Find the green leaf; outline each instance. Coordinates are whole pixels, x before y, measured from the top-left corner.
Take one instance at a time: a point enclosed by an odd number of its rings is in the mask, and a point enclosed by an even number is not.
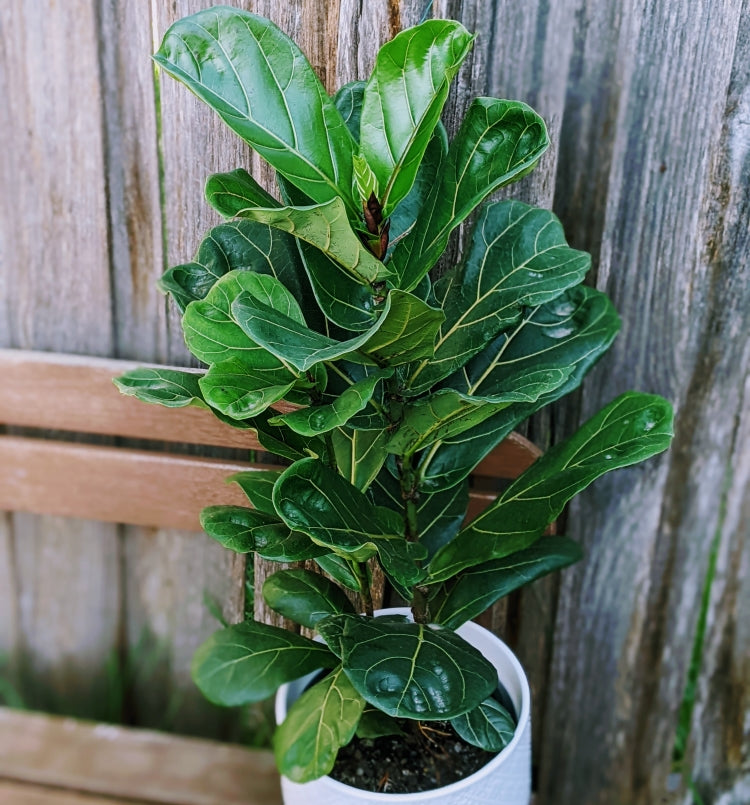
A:
[[[333,767],[339,749],[349,743],[354,736],[365,703],[353,687],[341,669],[337,668],[334,672],[307,690],[294,702],[282,724],[277,729],[273,738],[274,752],[278,768],[284,776],[297,783],[305,783],[327,775]]]
[[[424,489],[436,490],[449,487],[467,477],[473,468],[520,423],[536,411],[578,387],[587,371],[609,347],[619,328],[619,320],[611,303],[604,294],[583,285],[565,293],[552,302],[528,311],[520,323],[499,337],[454,375],[446,380],[445,384],[466,393],[490,396],[507,385],[508,378],[534,372],[541,367],[572,369],[567,381],[557,388],[544,394],[534,403],[515,403],[461,434],[435,444],[420,468]]]
[[[255,369],[240,358],[231,358],[212,365],[206,374],[200,381],[200,387],[206,401],[214,408],[234,419],[242,420],[254,417],[285,397],[298,381],[297,377],[284,368],[270,369]]]
[[[292,531],[280,521],[277,515],[243,507],[222,505],[207,507],[201,511],[201,524],[206,533],[225,547],[238,553],[255,552],[264,559],[282,562],[300,561],[314,558],[325,552],[301,532]]]
[[[439,179],[441,166],[447,154],[448,148],[448,140],[447,133],[443,124],[439,122],[428,144],[413,185],[406,197],[398,204],[389,218],[391,250],[396,246],[398,242],[412,230],[422,209]],[[415,291],[421,298],[428,298],[419,294]]]
[[[278,456],[292,461],[313,456],[323,456],[326,451],[325,444],[320,437],[305,437],[298,434],[282,425],[270,425],[269,420],[276,414],[267,410],[250,421],[257,434],[258,440],[265,450]]]
[[[333,430],[340,427],[350,420],[355,414],[364,409],[372,398],[378,383],[384,378],[392,375],[394,370],[388,369],[369,376],[353,384],[337,395],[323,397],[331,401],[321,405],[311,406],[270,419],[271,424],[283,423],[294,431],[303,435],[312,436]]]
[[[363,491],[367,489],[378,474],[388,455],[385,445],[391,436],[385,428],[371,430],[347,427],[339,427],[332,431],[331,435],[336,463],[340,473],[354,486]]]
[[[451,540],[458,532],[465,518],[469,500],[468,480],[447,489],[420,495],[416,502],[417,529],[419,536],[419,542],[428,550],[428,560],[432,557],[438,549]],[[379,476],[371,488],[376,504],[388,507],[403,516],[404,504],[398,480],[386,469]]]
[[[360,127],[360,152],[375,173],[381,190],[379,198],[386,217],[409,192],[428,142],[447,98],[450,83],[470,49],[474,38],[460,23],[449,20],[429,20],[399,34],[380,48],[372,74],[365,88]]]
[[[551,368],[509,378],[505,389],[490,397],[472,397],[448,388],[439,390],[426,397],[405,405],[401,422],[388,444],[388,452],[409,456],[437,441],[461,434],[514,402],[534,402],[544,393],[563,384],[568,376],[570,369]]]
[[[359,138],[361,113],[365,85],[365,81],[354,81],[344,85],[338,90],[334,96],[334,102],[346,125],[354,140],[358,142]]]
[[[413,393],[423,392],[452,373],[485,347],[499,332],[520,321],[525,308],[548,303],[582,281],[590,266],[590,254],[568,248],[560,221],[550,212],[515,201],[505,201],[485,206],[472,234],[471,246],[462,264],[440,278],[434,287],[435,299],[446,315],[436,341],[434,358],[422,361],[412,373],[407,385]]]
[[[204,508],[201,512],[200,517],[201,526],[208,535],[225,547],[235,552],[244,554],[255,550],[256,536],[259,532],[283,526],[277,515],[237,506],[218,505]]]
[[[279,229],[313,246],[325,254],[348,272],[360,284],[384,281],[391,273],[387,267],[370,253],[351,228],[347,216],[347,211],[341,199],[336,198],[325,203],[306,207],[282,207],[266,208],[250,207],[237,211],[236,215]]]
[[[509,744],[514,736],[516,725],[512,716],[496,699],[489,697],[472,710],[451,720],[451,724],[461,738],[473,745],[490,752],[499,752]]]
[[[451,629],[456,629],[465,622],[477,617],[499,600],[517,589],[545,575],[568,566],[582,558],[583,551],[575,541],[561,536],[544,537],[525,550],[519,551],[503,558],[481,564],[462,573],[454,580],[450,580],[431,603],[431,616],[433,621]]]
[[[379,319],[369,330],[345,341],[340,342],[311,330],[298,321],[293,320],[261,303],[257,299],[247,295],[240,296],[232,304],[233,317],[249,338],[301,372],[305,372],[318,363],[335,360],[344,356],[381,365],[398,365],[410,362],[431,352],[435,334],[443,317],[442,312],[431,307],[413,295],[394,290],[388,294]]]
[[[216,632],[198,648],[192,660],[191,673],[194,681],[203,694],[213,703],[225,706],[237,706],[263,700],[274,693],[280,685],[318,669],[334,667],[335,658],[324,645],[279,628],[253,621],[248,621]]]
[[[444,251],[451,231],[462,222],[485,197],[501,187],[522,177],[533,167],[549,145],[545,123],[530,107],[520,102],[478,97],[471,104],[460,128],[449,149],[448,155],[441,169],[441,179],[434,187],[411,235],[400,242],[388,266],[399,276],[398,287],[408,291],[415,288]]]
[[[171,408],[179,408],[188,406],[207,407],[200,390],[199,383],[202,373],[149,367],[140,367],[125,373],[112,381],[122,393],[145,402],[158,404]]]
[[[295,239],[284,232],[250,221],[235,221],[212,228],[200,245],[193,262],[171,268],[164,274],[159,283],[162,290],[171,294],[183,313],[190,302],[204,298],[219,278],[235,270],[244,270],[276,277],[302,304],[306,320],[312,325],[317,325],[321,317],[313,298],[309,282],[299,255]]]
[[[273,500],[277,511],[290,528],[308,534],[313,541],[341,556],[361,562],[365,561],[377,553],[384,570],[390,580],[402,590],[415,583],[423,574],[416,562],[425,556],[424,548],[415,543],[408,543],[401,534],[394,531],[391,522],[384,522],[381,514],[365,495],[334,471],[318,460],[309,459],[296,462],[283,473],[275,486]]]
[[[309,628],[314,628],[320,619],[328,616],[347,612],[354,613],[354,609],[351,603],[340,587],[322,575],[303,569],[280,570],[266,579],[262,591],[264,600],[273,610],[294,621]]]
[[[155,60],[164,70],[181,82],[219,114],[226,124],[256,150],[277,170],[319,204],[341,195],[355,216],[359,211],[351,196],[352,158],[356,145],[338,111],[303,54],[290,38],[264,17],[228,7],[215,7],[181,19],[168,29]]]
[[[340,647],[343,669],[355,688],[367,702],[391,716],[423,720],[440,720],[452,718],[472,709],[491,694],[497,686],[497,671],[478,651],[452,631],[433,629],[425,625],[343,614],[320,621],[317,628],[327,641],[329,629]]]
[[[330,576],[341,585],[355,592],[359,592],[360,588],[359,583],[356,577],[352,572],[349,562],[345,559],[332,553],[327,553],[315,558],[315,562],[320,568],[324,572]]]
[[[358,155],[355,155],[353,164],[354,166],[354,176],[355,184],[359,198],[365,203],[373,196],[378,197],[379,187],[377,178],[368,164],[366,160]]]
[[[230,172],[215,174],[209,177],[206,184],[205,193],[208,203],[222,216],[228,218],[234,218],[243,210],[249,207],[281,207],[279,203],[273,196],[263,189],[251,175],[245,170],[240,168]]]
[[[238,270],[227,274],[214,284],[205,299],[191,302],[186,309],[182,322],[186,343],[192,354],[205,363],[209,364],[236,358],[257,369],[278,369],[285,366],[279,359],[250,339],[232,318],[231,307],[234,300],[241,294],[252,297],[265,305],[271,303],[273,307],[299,323],[305,323],[298,304],[280,282],[271,276]]]
[[[356,731],[356,736],[361,739],[373,739],[386,736],[395,735],[403,735],[404,733],[398,721],[375,708],[366,705],[359,722]]]
[[[273,487],[276,481],[283,471],[279,470],[249,470],[233,474],[227,478],[227,482],[237,483],[255,509],[268,514],[277,515],[272,500]]]
[[[299,256],[309,279],[317,304],[329,320],[345,330],[357,332],[367,329],[377,320],[379,311],[376,300],[377,294],[368,282],[363,283],[354,277],[351,273],[318,249],[303,241],[295,239]],[[276,174],[285,203],[295,206],[309,206],[310,202],[300,191],[284,179],[282,175]],[[318,332],[324,332],[323,328],[317,327]]]
[[[572,437],[553,447],[528,469],[480,515],[434,556],[429,568],[429,583],[447,580],[468,567],[504,557],[528,547],[540,537],[547,525],[557,517],[570,499],[607,471],[635,464],[668,448],[672,437],[673,416],[670,403],[655,395],[629,392],[620,396],[584,424]]]

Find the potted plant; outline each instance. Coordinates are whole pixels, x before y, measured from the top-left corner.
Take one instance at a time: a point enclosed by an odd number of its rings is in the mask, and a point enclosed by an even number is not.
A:
[[[289,466],[235,475],[251,506],[211,506],[201,514],[205,531],[231,550],[298,565],[270,575],[261,592],[270,607],[313,633],[316,639],[253,621],[223,628],[198,650],[193,665],[194,680],[210,700],[238,706],[278,694],[279,725],[273,744],[289,804],[320,788],[328,800],[527,803],[530,791],[528,686],[515,658],[499,640],[470,621],[520,585],[576,561],[582,552],[571,538],[542,535],[573,496],[602,474],[666,450],[672,433],[671,406],[658,396],[632,392],[620,396],[534,463],[481,514],[467,524],[468,477],[477,464],[526,417],[572,390],[612,342],[620,322],[606,295],[583,284],[590,256],[569,247],[553,213],[510,200],[481,207],[461,261],[432,282],[429,275],[456,229],[491,192],[529,173],[549,145],[545,123],[529,106],[516,101],[476,98],[451,143],[439,119],[451,81],[472,46],[473,36],[454,20],[430,20],[401,33],[380,50],[370,80],[346,85],[331,99],[297,46],[266,18],[223,6],[182,19],[169,29],[155,58],[162,69],[185,84],[276,169],[281,200],[268,193],[243,169],[208,178],[206,198],[229,221],[209,231],[193,262],[168,269],[160,283],[181,309],[186,343],[205,371],[141,369],[117,378],[121,391],[166,406],[205,406],[234,427],[254,429],[264,449],[285,459]],[[395,741],[439,757],[443,780],[420,781],[417,767],[397,775],[385,768],[371,781],[336,782],[350,773],[335,766],[339,752],[363,756],[355,741],[366,741],[365,755],[377,754],[381,741]],[[381,572],[406,609],[374,613],[370,587],[373,572]],[[473,753],[476,770],[460,765]],[[425,794],[402,793],[443,784]]]

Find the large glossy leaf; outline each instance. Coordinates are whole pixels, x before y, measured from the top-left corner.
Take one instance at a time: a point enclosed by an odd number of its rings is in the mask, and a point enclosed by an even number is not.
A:
[[[115,378],[113,382],[122,393],[134,397],[144,402],[153,403],[172,408],[179,408],[188,406],[207,407],[200,390],[199,383],[202,373],[187,371],[166,369],[158,367],[140,367]]]
[[[334,96],[334,102],[342,117],[350,133],[355,141],[359,141],[361,113],[366,82],[362,81],[353,81],[344,85],[338,90]]]
[[[341,585],[346,588],[356,592],[360,591],[360,585],[359,581],[352,571],[351,564],[344,558],[332,553],[327,553],[315,558],[316,563],[320,569]]]
[[[235,221],[212,228],[200,245],[193,262],[171,268],[164,274],[159,283],[162,290],[171,294],[183,312],[190,302],[204,298],[219,278],[234,270],[244,270],[274,276],[281,281],[300,303],[309,324],[317,326],[321,317],[313,296],[294,238],[286,233],[252,221]]]
[[[402,735],[404,734],[399,721],[389,716],[377,709],[368,705],[364,709],[356,730],[356,736],[361,739],[372,739],[385,736],[394,735]]]
[[[263,700],[274,693],[280,685],[320,668],[332,668],[337,661],[324,645],[279,628],[252,621],[248,621],[218,631],[200,646],[193,657],[191,668],[192,677],[203,694],[213,703],[226,706],[237,706]]]
[[[520,377],[516,383],[507,383],[508,390],[489,397],[472,397],[448,388],[440,390],[405,406],[401,423],[388,442],[388,452],[409,456],[441,439],[447,439],[462,433],[515,402],[533,402],[550,389],[559,387],[567,378],[569,370],[553,369],[539,370]]]
[[[323,252],[302,240],[294,239],[298,249],[299,256],[309,279],[317,304],[331,322],[345,330],[356,332],[368,329],[377,319],[379,311],[378,306],[379,292],[368,282],[362,282]],[[277,178],[285,204],[296,206],[309,206],[312,201],[279,174]],[[317,327],[318,331],[324,332],[323,328]]]
[[[244,420],[254,417],[285,397],[298,382],[298,378],[284,367],[273,369],[257,369],[238,358],[230,358],[212,365],[200,382],[200,388],[206,401],[214,408],[233,419]]]
[[[514,736],[516,725],[512,716],[494,697],[489,697],[472,710],[451,720],[451,724],[459,736],[471,744],[490,752],[499,752],[509,744]]]
[[[272,501],[273,486],[283,470],[252,470],[236,473],[226,479],[229,482],[237,483],[255,509],[270,514],[276,514]]]
[[[262,595],[268,606],[285,617],[309,628],[314,628],[319,620],[330,615],[345,613],[354,613],[354,608],[340,587],[320,574],[302,569],[279,570],[267,578],[263,586]]]
[[[282,774],[296,783],[305,783],[326,775],[333,767],[338,751],[354,737],[365,703],[339,667],[328,676],[307,690],[294,702],[285,719],[274,734],[273,743],[277,766]]]
[[[388,455],[386,444],[391,435],[385,428],[371,429],[363,429],[347,427],[340,427],[332,431],[331,435],[337,467],[343,476],[354,486],[363,491],[367,489],[378,474]]]
[[[447,489],[418,496],[416,503],[417,530],[419,535],[419,542],[428,550],[428,559],[432,557],[436,551],[453,538],[458,532],[465,518],[469,500],[468,480]],[[402,514],[404,505],[399,481],[385,468],[370,489],[377,505],[386,506]]]
[[[499,188],[522,177],[534,166],[549,144],[545,123],[531,108],[520,102],[477,97],[471,104],[456,136],[452,142],[441,172],[440,181],[436,183],[412,233],[399,244],[389,264],[399,278],[397,286],[407,291],[415,288],[444,251],[451,231],[462,222],[485,197]]]
[[[271,514],[258,510],[235,506],[225,506],[221,505],[204,508],[201,513],[201,524],[206,533],[225,547],[238,553],[256,552],[261,557],[269,560],[283,562],[300,561],[315,558],[325,552],[320,547],[311,542],[309,538],[300,532],[291,531],[278,517],[275,513]]]
[[[283,458],[295,461],[301,458],[324,456],[326,452],[325,442],[320,437],[305,437],[298,434],[283,425],[272,425],[268,422],[276,413],[268,410],[249,421],[257,434],[258,441],[265,450]]]
[[[480,515],[434,556],[429,566],[430,582],[443,581],[470,567],[507,556],[530,546],[540,537],[547,525],[557,517],[570,499],[596,479],[608,471],[634,464],[667,449],[672,437],[673,416],[670,403],[655,395],[629,392],[620,396],[585,423],[572,437],[553,447],[528,469]]]
[[[347,217],[347,211],[341,199],[336,198],[323,204],[306,207],[278,207],[270,208],[248,207],[234,213],[241,217],[277,228],[313,246],[325,254],[350,273],[358,283],[372,283],[384,281],[390,273],[386,266],[371,253],[352,230]]]
[[[417,544],[407,542],[391,521],[386,520],[365,495],[341,476],[317,459],[300,460],[284,472],[275,486],[273,499],[276,510],[291,529],[305,532],[315,542],[341,556],[358,561],[365,561],[377,553],[386,575],[401,589],[407,588],[421,577],[422,572],[416,561],[424,558],[425,550]]]
[[[528,548],[505,557],[470,568],[446,584],[444,589],[432,600],[430,610],[432,620],[451,629],[456,629],[465,622],[477,617],[499,600],[519,588],[543,576],[572,564],[582,558],[583,552],[579,545],[574,541],[562,536],[543,537]]]
[[[310,406],[270,419],[271,424],[282,423],[301,435],[312,436],[331,431],[344,425],[356,414],[364,409],[372,398],[378,383],[384,378],[392,375],[393,369],[388,369],[371,375],[353,384],[336,395],[324,395],[323,404]]]
[[[399,33],[379,50],[372,74],[365,88],[360,127],[360,150],[377,178],[380,188],[379,199],[386,217],[408,193],[413,183],[418,167],[448,95],[449,85],[469,51],[474,38],[460,23],[449,20],[430,20]]]
[[[344,671],[356,689],[368,702],[391,716],[423,720],[439,720],[452,718],[472,709],[491,694],[497,686],[497,673],[494,667],[473,647],[455,633],[447,630],[436,630],[425,625],[352,615],[337,615],[318,622],[318,629],[330,645],[337,644],[341,657]]]
[[[431,353],[435,334],[443,318],[442,312],[431,307],[413,295],[394,290],[388,294],[379,319],[369,330],[343,342],[338,341],[310,330],[302,324],[264,305],[251,295],[242,295],[231,304],[234,319],[253,342],[260,344],[271,353],[301,372],[305,372],[318,363],[335,360],[343,356],[380,365],[400,365],[415,360],[415,356]]]
[[[232,318],[231,305],[240,294],[256,299],[263,304],[271,303],[275,309],[281,309],[285,315],[301,323],[305,323],[297,302],[280,282],[271,276],[236,270],[226,275],[214,284],[205,299],[190,303],[185,312],[182,323],[187,345],[191,352],[200,360],[208,364],[236,358],[257,369],[278,369],[284,366],[283,362],[250,339]]]
[[[598,358],[607,350],[619,328],[619,319],[610,302],[604,294],[583,285],[564,294],[551,303],[528,311],[521,322],[499,337],[454,375],[444,383],[468,394],[491,395],[507,384],[508,378],[534,372],[541,366],[572,370],[565,383],[540,397],[535,403],[516,403],[461,434],[435,444],[419,469],[426,489],[434,490],[449,487],[467,477],[471,471],[510,431],[540,408],[578,387],[584,375]]]
[[[545,304],[582,281],[590,266],[590,254],[569,248],[566,242],[562,226],[553,213],[515,201],[505,201],[485,206],[473,230],[470,248],[462,264],[445,275],[434,285],[435,299],[447,315],[436,340],[434,357],[417,365],[408,383],[412,392],[424,391],[452,373],[485,347],[501,331],[520,321],[524,308]]]
[[[443,124],[439,122],[428,144],[417,172],[415,180],[410,191],[396,207],[389,218],[390,224],[390,241],[391,245],[390,254],[398,243],[412,230],[440,175],[440,168],[447,154],[448,148],[448,140],[447,133]],[[428,298],[415,289],[415,293],[424,299]]]
[[[268,162],[316,202],[322,203],[341,196],[356,216],[360,212],[351,197],[352,159],[356,146],[341,116],[303,54],[295,44],[269,20],[251,13],[227,7],[215,7],[181,19],[168,30],[155,59],[162,68],[185,85],[219,114],[226,124],[263,156]]]
[[[209,177],[206,184],[205,191],[206,198],[210,205],[221,215],[227,218],[234,218],[244,209],[251,207],[281,207],[279,203],[273,196],[263,189],[251,175],[245,170],[240,168],[230,172],[215,174]]]

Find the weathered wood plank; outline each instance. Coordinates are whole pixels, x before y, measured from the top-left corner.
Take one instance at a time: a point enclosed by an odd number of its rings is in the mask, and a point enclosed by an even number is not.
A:
[[[724,482],[722,489],[712,488],[722,496],[714,503],[718,511],[715,531],[705,531],[706,538],[712,535],[717,554],[689,747],[683,771],[691,776],[703,801],[732,805],[750,801],[750,449],[750,310],[750,2],[743,2],[720,146],[712,161],[716,170],[712,233],[709,242],[715,277],[715,303],[708,353],[715,361],[705,383],[713,388],[704,417],[706,428],[714,438],[711,458]],[[709,489],[701,489],[701,495],[712,494]]]
[[[110,129],[108,173],[112,190],[123,212],[112,219],[112,281],[115,294],[116,342],[119,356],[184,365],[191,362],[183,341],[179,316],[156,289],[155,281],[166,266],[191,259],[206,228],[220,221],[203,200],[203,185],[209,172],[236,167],[238,150],[215,124],[208,132],[199,125],[210,117],[191,96],[172,103],[180,91],[174,81],[155,79],[150,55],[171,21],[195,10],[200,4],[178,4],[104,3],[102,18],[105,36],[115,54],[104,61],[110,103],[106,108]],[[132,693],[133,716],[144,726],[163,726],[164,702],[182,702],[169,726],[207,736],[228,735],[239,714],[219,710],[200,700],[189,678],[189,658],[193,650],[217,625],[202,602],[204,592],[222,606],[231,621],[240,618],[243,610],[244,585],[232,585],[233,574],[243,575],[244,559],[217,550],[208,540],[196,540],[194,534],[168,528],[158,532],[124,528],[122,558],[125,589],[125,654],[138,656],[145,642],[158,644],[161,661],[151,678],[136,677]],[[193,622],[187,622],[183,613],[189,611]],[[159,698],[163,704],[155,709],[154,700]]]
[[[251,468],[250,464],[212,459],[18,437],[0,436],[0,511],[25,511],[117,523],[201,531],[198,516],[203,506],[219,504],[246,505],[247,500],[237,485],[224,483],[230,474]]]
[[[14,0],[2,4],[0,30],[0,74],[7,77],[3,99],[3,141],[1,169],[6,198],[0,228],[3,264],[3,301],[2,346],[62,350],[92,354],[108,354],[112,346],[112,320],[109,294],[106,201],[100,92],[96,3],[91,0],[73,0],[65,5],[46,0],[33,6]],[[51,707],[64,697],[75,711],[93,716],[100,712],[90,690],[106,682],[103,670],[117,640],[120,584],[116,558],[116,527],[20,514],[11,517],[17,606],[1,609],[0,618],[17,617],[15,652],[22,669],[25,698]]]
[[[111,380],[116,376],[146,363],[20,350],[0,350],[0,372],[4,379],[3,395],[0,399],[0,423],[21,426],[134,438],[259,450],[260,446],[253,432],[231,428],[218,420],[207,411],[196,408],[170,410],[157,405],[147,405],[119,393]]]
[[[0,802],[6,802],[15,805],[133,805],[134,800],[114,799],[107,797],[106,798],[56,789],[51,789],[33,785],[0,780]]]
[[[612,17],[603,3],[588,3],[577,21],[577,65],[568,91],[577,115],[597,110],[582,140],[575,113],[568,131],[563,124],[561,165],[578,164],[574,182],[557,187],[556,200],[574,188],[578,200],[562,211],[580,239],[573,244],[600,250],[597,283],[612,296],[626,324],[610,355],[585,384],[581,413],[584,417],[616,393],[632,387],[661,392],[675,403],[678,413],[676,441],[670,455],[602,481],[571,508],[567,533],[581,538],[589,554],[584,564],[563,574],[554,635],[555,645],[544,724],[540,785],[543,803],[651,803],[680,794],[666,790],[676,726],[710,549],[710,535],[715,532],[725,475],[725,455],[731,442],[738,401],[731,391],[745,371],[730,340],[734,327],[743,332],[743,316],[729,312],[725,292],[738,268],[717,263],[711,244],[715,239],[717,176],[725,102],[740,11],[737,2],[698,7],[677,3],[620,7]],[[612,131],[610,156],[596,135]],[[591,80],[595,75],[609,76],[603,86]]]
[[[249,750],[241,747],[102,724],[94,724],[30,713],[22,713],[0,708],[0,778],[134,801],[188,805],[276,805],[280,800],[279,778],[271,754]],[[44,805],[55,800],[40,800]]]

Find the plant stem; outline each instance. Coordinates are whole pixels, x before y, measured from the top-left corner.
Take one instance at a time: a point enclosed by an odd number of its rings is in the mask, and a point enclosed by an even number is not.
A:
[[[405,536],[408,542],[419,542],[417,498],[418,479],[412,464],[413,455],[403,455],[397,463],[399,468],[401,487],[401,493],[404,506],[404,516]],[[415,587],[411,603],[412,614],[415,622],[422,624],[427,623],[429,618],[427,597],[421,588]]]
[[[352,561],[351,566],[352,570],[357,580],[359,588],[360,595],[365,612],[365,614],[371,617],[374,611],[370,586],[368,578],[368,570],[366,562],[356,562]]]

